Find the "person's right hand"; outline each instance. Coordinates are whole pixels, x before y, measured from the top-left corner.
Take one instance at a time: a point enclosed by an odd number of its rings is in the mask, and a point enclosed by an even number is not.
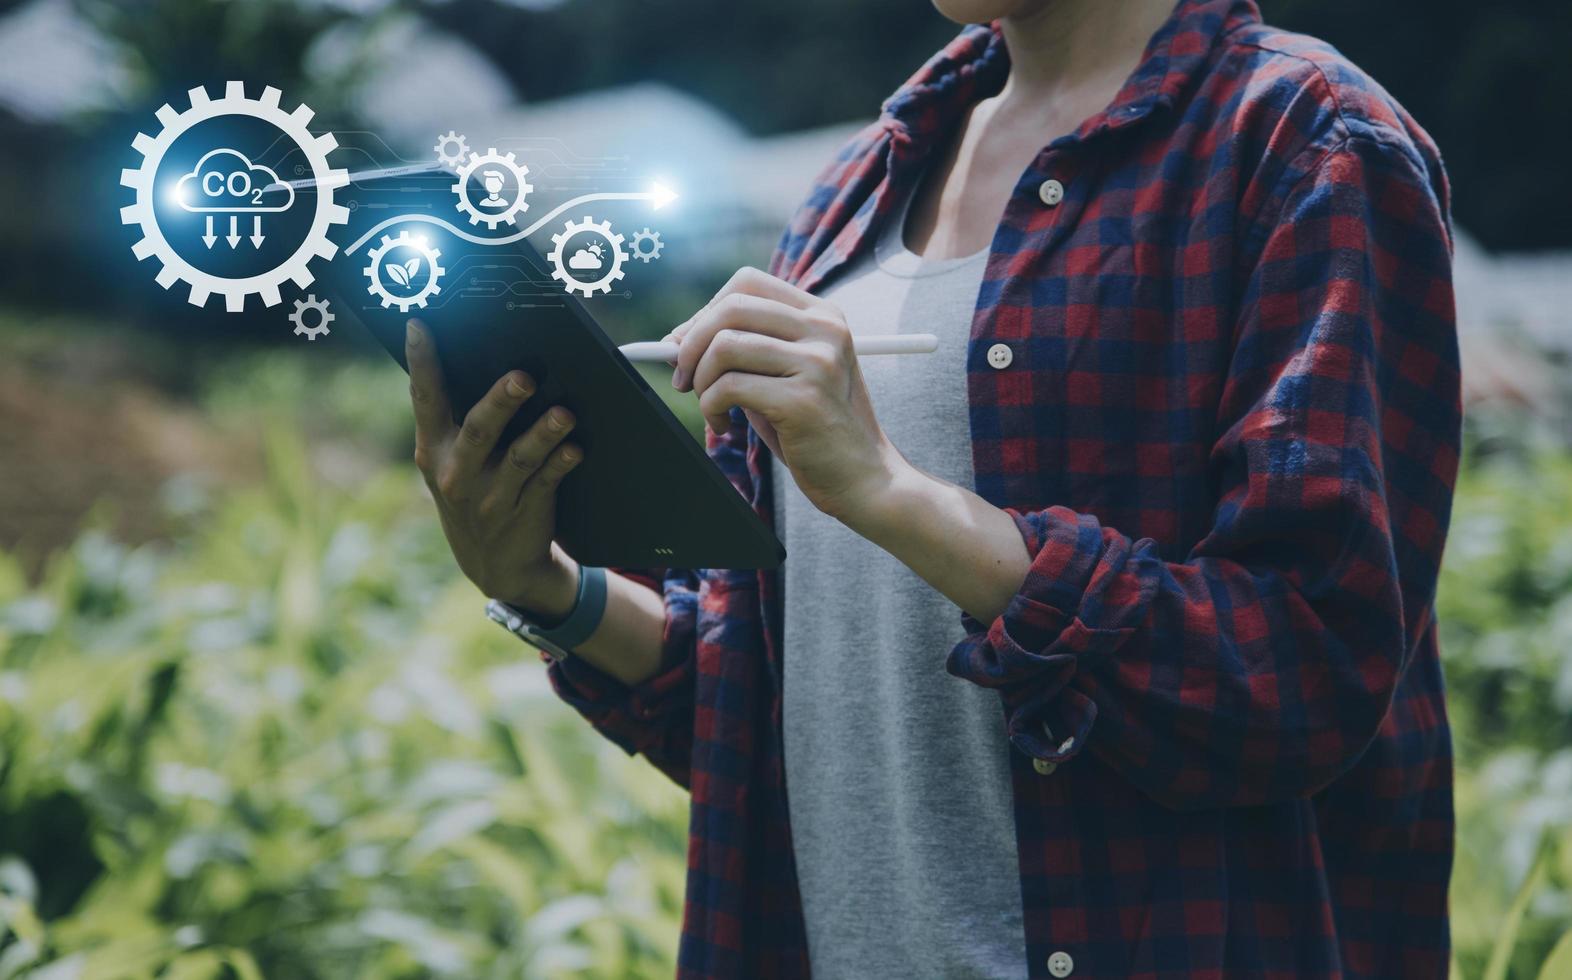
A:
[[[500,434],[522,404],[535,393],[534,381],[522,371],[507,372],[469,412],[460,426],[455,426],[430,332],[413,319],[406,329],[406,354],[416,426],[415,462],[431,490],[446,538],[462,571],[485,595],[547,617],[566,617],[575,602],[578,570],[572,560],[553,544],[556,490],[562,478],[582,460],[582,449],[564,441],[575,423],[570,410],[554,405],[494,461],[490,459]]]

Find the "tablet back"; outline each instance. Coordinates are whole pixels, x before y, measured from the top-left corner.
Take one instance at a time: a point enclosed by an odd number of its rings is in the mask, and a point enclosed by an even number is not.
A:
[[[357,207],[337,255],[323,276],[337,322],[363,325],[402,366],[405,324],[412,315],[427,324],[436,341],[457,423],[507,370],[524,369],[538,386],[500,441],[498,453],[551,405],[563,404],[576,414],[572,440],[584,448],[584,460],[563,480],[558,497],[558,542],[573,557],[584,564],[638,568],[662,567],[773,568],[784,559],[784,547],[632,365],[623,358],[583,304],[551,278],[552,265],[526,238],[499,245],[488,243],[518,230],[505,224],[489,235],[483,227],[472,232],[489,244],[470,243],[434,221],[408,220],[378,228],[387,218],[421,212],[408,206],[434,191],[447,206],[426,211],[434,216],[451,214],[451,177],[438,177],[442,183],[402,194],[400,211]],[[546,224],[539,236],[560,232],[565,215]],[[435,291],[419,296],[432,282],[432,266],[440,268]],[[387,178],[408,188],[411,178]],[[519,217],[518,228],[534,224]]]

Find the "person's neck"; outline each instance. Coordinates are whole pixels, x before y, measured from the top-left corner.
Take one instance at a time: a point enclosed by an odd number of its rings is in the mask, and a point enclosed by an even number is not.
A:
[[[1029,111],[1074,94],[1119,83],[1133,71],[1152,36],[1173,12],[1175,0],[1044,0],[1030,11],[1001,20],[1001,31],[1010,55],[1010,73],[998,98],[1000,106]]]

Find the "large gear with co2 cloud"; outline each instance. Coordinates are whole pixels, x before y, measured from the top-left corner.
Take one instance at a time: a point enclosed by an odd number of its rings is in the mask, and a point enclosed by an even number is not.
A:
[[[398,306],[400,313],[408,313],[412,307],[425,308],[430,297],[441,292],[439,281],[446,271],[438,262],[441,252],[429,246],[428,241],[424,236],[411,236],[406,229],[396,237],[383,235],[380,244],[368,253],[369,264],[363,271],[369,281],[368,292],[381,300],[382,307]],[[428,278],[423,286],[408,297],[399,297],[390,293],[382,279],[383,258],[390,250],[404,245],[420,254],[426,262]]]
[[[180,113],[166,103],[155,114],[164,127],[155,137],[139,132],[131,145],[144,158],[140,168],[122,170],[120,184],[135,191],[135,203],[121,209],[121,223],[139,225],[143,236],[132,248],[138,261],[156,257],[161,267],[155,281],[166,290],[179,280],[190,285],[189,303],[202,307],[213,293],[224,295],[227,312],[243,312],[247,295],[258,294],[267,307],[280,303],[279,287],[288,280],[303,289],[314,281],[308,263],[314,258],[332,259],[338,248],[328,237],[331,226],[348,223],[349,210],[335,202],[335,192],[349,183],[348,171],[332,169],[326,156],[339,145],[331,133],[315,136],[308,127],[315,113],[303,104],[290,113],[280,107],[280,90],[266,86],[259,99],[246,98],[242,81],[229,81],[222,98],[212,100],[202,86],[189,90],[190,108]],[[180,137],[200,123],[226,116],[245,116],[261,120],[278,129],[301,149],[316,187],[316,207],[310,228],[292,255],[276,267],[249,277],[230,278],[201,271],[177,253],[160,229],[154,205],[157,172],[165,154]]]
[[[628,254],[623,250],[624,236],[613,232],[609,222],[596,222],[592,216],[585,216],[582,221],[566,223],[562,232],[552,237],[553,249],[546,257],[553,265],[552,278],[561,282],[568,293],[578,292],[586,298],[591,298],[598,292],[610,292],[612,283],[625,277],[622,268]],[[603,236],[610,247],[610,261],[603,275],[592,281],[582,281],[569,274],[569,266],[575,256],[570,256],[565,262],[563,254],[564,245],[575,237],[586,233],[594,233]]]
[[[467,163],[458,168],[452,190],[458,197],[456,209],[469,215],[470,224],[484,223],[490,231],[502,223],[516,224],[515,218],[528,208],[527,195],[535,188],[527,181],[528,166],[517,162],[513,152],[502,154],[490,147],[485,154],[471,153]],[[483,212],[478,204],[470,200],[469,183],[471,176],[483,167],[492,167],[506,170],[515,182],[516,192],[512,200],[494,213]]]

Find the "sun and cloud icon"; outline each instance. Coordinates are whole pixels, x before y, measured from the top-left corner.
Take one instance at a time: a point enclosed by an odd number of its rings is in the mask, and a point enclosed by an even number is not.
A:
[[[598,270],[602,268],[604,263],[604,247],[597,242],[586,247],[577,249],[568,260],[568,267],[572,270]]]
[[[175,189],[175,198],[185,211],[197,213],[274,213],[288,210],[294,204],[294,189],[280,181],[275,171],[268,167],[252,163],[245,154],[231,148],[218,148],[210,151],[201,157],[191,171],[180,178]]]

